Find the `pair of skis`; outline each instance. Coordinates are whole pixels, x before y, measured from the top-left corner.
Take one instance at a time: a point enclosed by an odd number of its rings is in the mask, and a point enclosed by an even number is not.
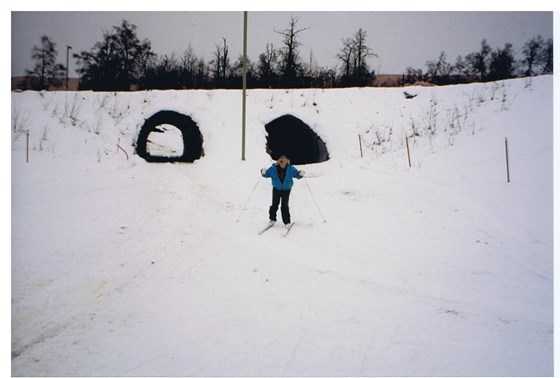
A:
[[[275,222],[271,222],[267,224],[263,229],[259,230],[258,235],[262,235],[263,233],[267,231],[274,226]],[[286,237],[288,235],[294,224],[295,223],[290,223],[286,228],[284,232],[282,233],[282,237]]]

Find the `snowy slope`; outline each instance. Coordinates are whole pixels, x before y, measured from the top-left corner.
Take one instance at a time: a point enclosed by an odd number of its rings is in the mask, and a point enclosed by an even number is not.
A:
[[[12,93],[12,375],[186,376],[381,375],[539,376],[553,374],[553,123],[552,76],[484,84],[403,89],[417,96],[406,100],[401,87],[321,90],[248,90],[246,161],[241,161],[241,91],[156,91],[129,93],[62,92],[56,93]],[[271,183],[257,174],[272,161],[265,151],[265,124],[287,113],[304,120],[328,145],[330,161],[302,166],[308,177],[295,183],[290,202],[295,226],[287,238],[282,238],[279,225],[260,236],[256,235],[267,219]],[[205,156],[191,164],[152,164],[134,155],[133,143],[145,119],[160,110],[173,110],[193,117],[203,133]],[[506,182],[504,138],[508,137],[511,183]],[[30,131],[30,163],[25,163],[26,129]],[[405,137],[409,138],[412,168],[408,166]],[[358,135],[363,139],[361,158]],[[117,141],[130,157],[116,147]]]

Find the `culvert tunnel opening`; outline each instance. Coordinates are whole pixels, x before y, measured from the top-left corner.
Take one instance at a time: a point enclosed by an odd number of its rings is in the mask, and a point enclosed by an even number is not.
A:
[[[156,113],[146,120],[139,133],[137,141],[136,150],[139,156],[150,162],[187,162],[191,163],[204,156],[202,135],[196,123],[189,116],[173,111],[164,110]]]
[[[163,124],[156,127],[156,130],[149,133],[147,140],[146,147],[147,153],[152,156],[175,158],[181,157],[184,153],[184,146],[182,132],[175,126],[167,124]]]
[[[289,114],[277,118],[264,126],[268,134],[266,148],[267,153],[275,160],[284,155],[288,157],[292,164],[304,165],[323,162],[329,160],[329,155],[327,147],[325,143],[308,125],[298,118]]]

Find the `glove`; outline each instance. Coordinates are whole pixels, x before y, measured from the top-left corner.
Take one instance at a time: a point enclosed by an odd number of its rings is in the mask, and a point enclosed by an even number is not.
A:
[[[305,171],[301,170],[299,172],[300,177],[304,177],[305,175]]]
[[[265,168],[261,168],[260,172],[262,176],[263,175],[266,173],[266,169]]]

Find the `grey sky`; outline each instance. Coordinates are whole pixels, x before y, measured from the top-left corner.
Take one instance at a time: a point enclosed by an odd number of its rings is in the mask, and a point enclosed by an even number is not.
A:
[[[492,48],[503,48],[509,41],[517,53],[516,57],[520,59],[522,46],[531,38],[540,35],[545,39],[553,38],[553,12],[489,12],[446,12],[330,11],[326,12],[248,11],[248,56],[251,61],[256,62],[259,54],[265,51],[266,44],[270,42],[277,48],[281,47],[283,37],[274,31],[287,29],[291,15],[298,20],[297,29],[310,28],[298,34],[301,44],[300,57],[308,63],[311,51],[315,60],[320,66],[334,68],[337,63],[335,56],[341,48],[343,39],[350,38],[361,28],[367,32],[366,43],[378,56],[369,60],[370,67],[378,73],[403,73],[408,66],[425,70],[426,61],[438,58],[442,51],[446,52],[448,62],[454,63],[458,55],[464,56],[479,50],[482,39],[486,38]],[[50,11],[38,12],[12,12],[12,76],[25,75],[25,69],[32,69],[31,51],[34,46],[39,45],[41,35],[47,35],[57,46],[59,63],[66,64],[66,45],[72,46],[72,53],[91,50],[95,43],[102,40],[104,31],[108,31],[125,19],[138,27],[137,34],[140,39],[149,39],[156,54],[161,55],[174,53],[179,56],[191,45],[196,55],[210,61],[217,46],[225,37],[233,62],[242,52],[243,12],[226,11],[119,12],[115,11],[103,12],[54,12]],[[70,76],[76,77],[76,64],[70,59]]]

